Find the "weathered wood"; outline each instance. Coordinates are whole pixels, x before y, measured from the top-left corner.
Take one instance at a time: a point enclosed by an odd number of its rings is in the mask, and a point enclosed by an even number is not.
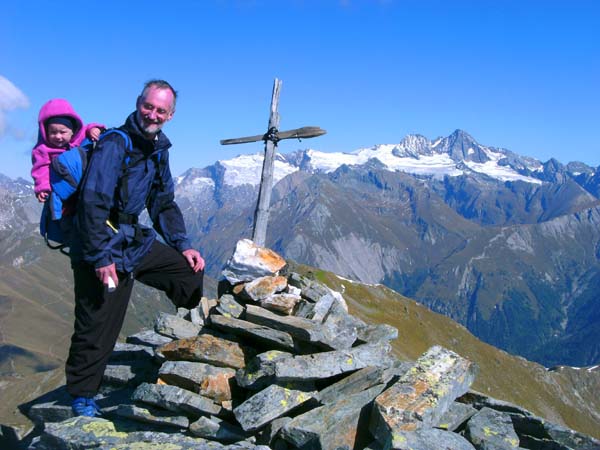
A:
[[[276,140],[293,139],[306,139],[320,136],[326,134],[326,130],[324,130],[319,127],[310,126],[306,126],[300,128],[276,133]],[[227,145],[263,141],[267,141],[270,137],[268,133],[265,134],[231,139],[225,139],[220,141],[220,145]]]
[[[266,233],[272,189],[273,179],[274,160],[276,143],[271,140],[267,140],[265,144],[265,155],[263,163],[262,175],[254,221],[253,240],[257,245],[264,246],[266,238]],[[271,104],[268,130],[278,130],[280,118],[278,111],[278,105],[282,81],[276,78],[274,82]]]

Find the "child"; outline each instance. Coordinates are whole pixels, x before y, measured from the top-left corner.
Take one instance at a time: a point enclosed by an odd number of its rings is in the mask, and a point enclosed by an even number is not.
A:
[[[86,136],[93,140],[98,140],[100,133],[105,127],[99,124],[89,124],[85,127],[79,115],[74,110],[68,101],[61,99],[52,99],[43,105],[40,110],[38,119],[39,127],[39,135],[37,144],[32,151],[32,167],[31,174],[34,181],[34,192],[39,202],[45,202],[48,198],[51,189],[50,184],[50,165],[53,158],[71,148],[79,146]]]

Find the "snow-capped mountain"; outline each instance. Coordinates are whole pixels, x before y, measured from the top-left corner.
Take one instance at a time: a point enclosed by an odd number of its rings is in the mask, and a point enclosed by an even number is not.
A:
[[[343,165],[357,166],[376,161],[385,169],[419,176],[432,177],[440,179],[446,176],[456,177],[471,173],[487,176],[502,181],[522,181],[533,184],[541,184],[542,180],[537,176],[543,169],[542,163],[532,158],[523,158],[507,150],[480,145],[464,131],[457,130],[452,135],[432,141],[420,135],[407,135],[399,144],[385,144],[359,149],[349,153],[335,152],[329,153],[311,149],[304,150],[285,155],[277,154],[274,170],[274,184],[291,173],[301,170],[313,173],[331,173]],[[246,184],[254,186],[259,185],[263,159],[262,152],[251,155],[242,155],[232,159],[218,161],[223,169],[223,183],[233,187]],[[208,176],[204,182],[210,183]],[[178,179],[181,183],[185,176]]]

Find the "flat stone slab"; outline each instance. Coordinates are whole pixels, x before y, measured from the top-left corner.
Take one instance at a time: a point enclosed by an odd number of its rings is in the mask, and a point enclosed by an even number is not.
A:
[[[229,283],[233,285],[243,282],[247,282],[263,276],[272,276],[277,274],[287,263],[281,256],[269,249],[257,245],[249,239],[243,239],[237,242],[234,253],[228,260],[222,273]]]
[[[168,337],[176,339],[188,338],[198,335],[202,328],[202,326],[192,323],[192,322],[178,316],[160,312],[155,322],[154,328],[156,332]]]
[[[203,334],[192,338],[180,339],[164,345],[157,349],[167,360],[183,360],[208,363],[219,367],[244,368],[246,356],[244,350],[238,343],[207,334]]]
[[[443,430],[432,428],[426,428],[413,431],[401,431],[394,433],[392,442],[389,448],[395,450],[431,450],[435,449],[470,450],[475,450],[475,447],[467,440],[458,434]]]
[[[224,413],[223,408],[215,403],[211,400],[195,393],[175,386],[143,383],[133,392],[132,400],[143,402],[150,405],[156,406],[178,413],[186,413],[199,416],[202,415],[220,415]]]
[[[287,413],[305,402],[313,398],[318,392],[312,391],[307,392],[293,389],[289,389],[278,385],[271,385],[255,394],[233,410],[235,417],[245,431],[252,431]]]
[[[117,342],[113,350],[109,359],[109,363],[117,363],[126,361],[145,360],[152,360],[154,357],[154,350],[152,346],[139,345]]]
[[[161,379],[169,384],[177,386],[191,391],[212,399],[219,403],[228,400],[232,400],[231,384],[236,372],[234,369],[214,366],[209,364],[197,362],[183,361],[165,361],[158,372]]]
[[[389,344],[373,346],[374,345],[365,344],[351,349],[316,353],[305,355],[295,356],[291,358],[275,362],[275,377],[280,381],[303,380],[313,380],[322,379],[371,366],[380,367],[378,366],[389,367],[393,361],[389,356],[391,349]]]
[[[334,403],[348,396],[361,392],[379,384],[386,384],[390,377],[385,368],[381,367],[370,366],[356,371],[337,382],[319,391],[317,398],[322,404],[327,404]]]
[[[153,330],[144,330],[132,335],[131,335],[126,338],[126,342],[130,344],[138,345],[147,346],[154,348],[159,347],[163,345],[172,341],[174,339],[162,335],[158,333]]]
[[[124,362],[120,364],[110,364],[106,366],[103,376],[103,383],[115,386],[136,386],[143,382],[149,382],[156,379],[158,366],[151,361],[146,361],[138,360],[136,361]]]
[[[368,428],[369,414],[372,401],[386,386],[381,384],[349,396],[333,403],[313,409],[294,418],[282,428],[280,434],[287,441],[299,448],[324,449],[335,449],[342,448],[351,449],[364,447],[365,441],[359,446],[357,441],[361,438],[359,432]]]
[[[211,325],[215,328],[233,334],[244,337],[262,344],[275,348],[287,350],[295,350],[296,346],[293,338],[290,334],[283,331],[276,330],[267,326],[233,318],[214,314],[211,318]]]
[[[262,325],[281,331],[287,332],[295,338],[302,341],[311,343],[326,349],[335,349],[339,348],[336,343],[332,341],[331,337],[326,336],[323,325],[309,319],[293,316],[284,316],[278,315],[263,308],[253,305],[246,305],[246,320],[257,324]]]
[[[216,417],[201,417],[196,421],[189,425],[190,432],[195,435],[204,438],[218,441],[224,443],[231,443],[240,441],[245,439],[247,435],[242,428]]]
[[[473,381],[477,370],[474,364],[451,351],[438,346],[434,346],[418,359],[414,366],[388,389],[378,396],[374,403],[370,430],[374,437],[385,446],[391,442],[393,434],[399,431],[413,431],[417,429],[431,427],[436,425],[455,399],[466,392]]]
[[[187,429],[189,425],[189,419],[185,416],[177,416],[162,410],[151,408],[144,408],[133,405],[120,405],[113,411],[116,415],[138,421],[155,425]]]

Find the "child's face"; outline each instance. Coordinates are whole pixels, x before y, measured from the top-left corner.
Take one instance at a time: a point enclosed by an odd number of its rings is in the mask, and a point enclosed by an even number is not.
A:
[[[55,148],[67,148],[73,136],[73,131],[68,127],[62,124],[54,123],[49,125],[48,125],[46,133],[47,135],[47,140],[50,145]]]

